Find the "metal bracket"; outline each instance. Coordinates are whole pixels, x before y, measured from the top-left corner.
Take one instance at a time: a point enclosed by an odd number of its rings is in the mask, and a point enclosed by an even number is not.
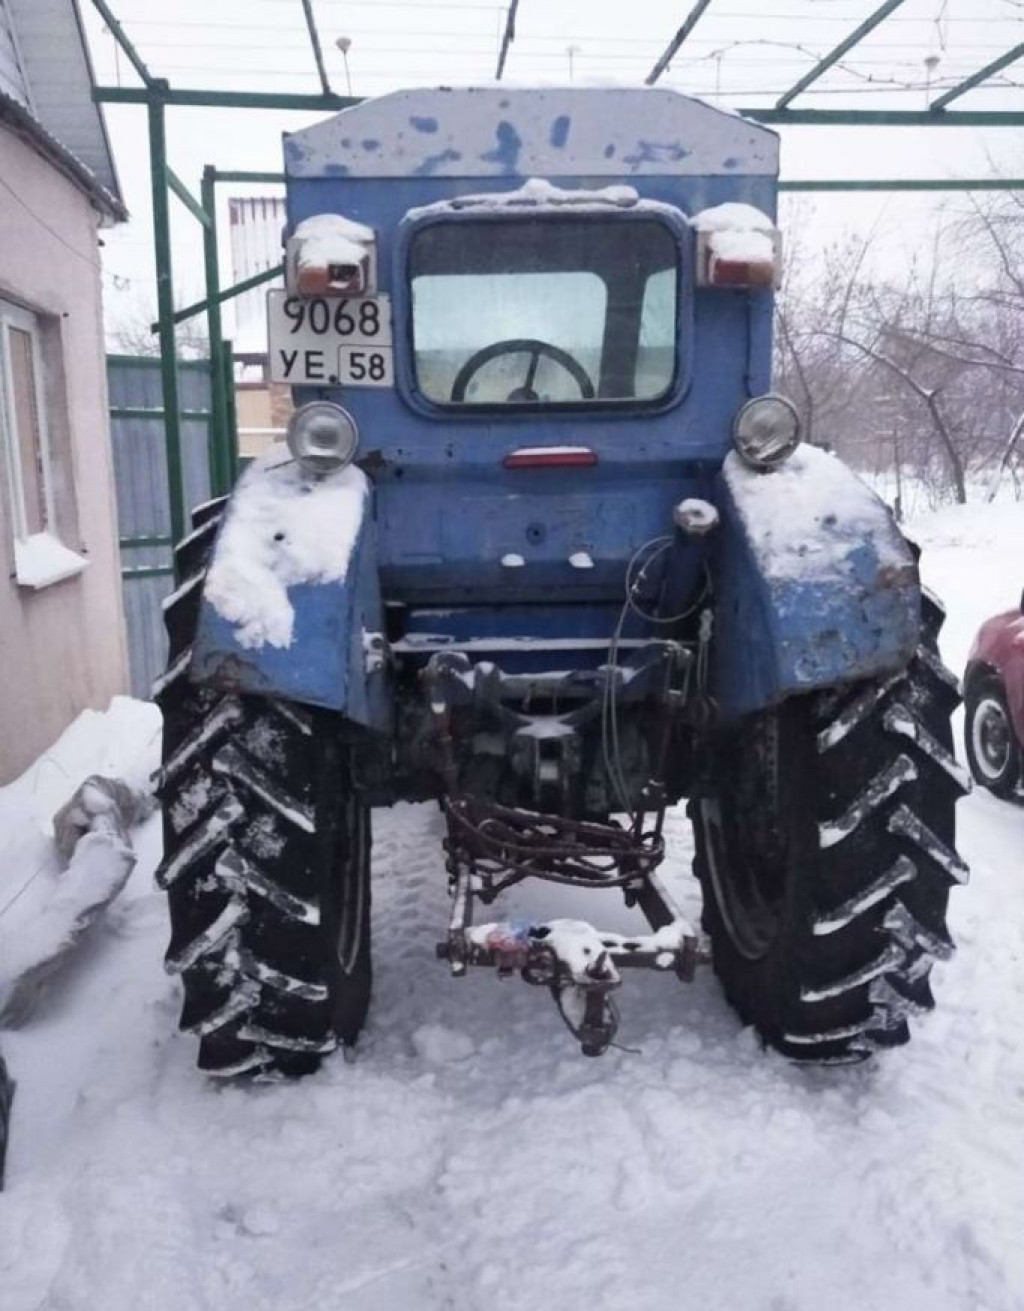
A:
[[[621,985],[621,970],[643,968],[674,974],[682,981],[692,981],[698,959],[697,937],[656,871],[664,850],[659,833],[636,834],[613,825],[588,824],[504,809],[464,798],[444,803],[449,820],[448,856],[453,896],[447,939],[436,946],[439,958],[449,961],[454,976],[463,977],[471,966],[488,966],[507,976],[518,972],[527,983],[548,987],[564,1022],[589,1057],[603,1054],[615,1037],[619,1019],[610,994]],[[473,927],[474,902],[490,903],[501,891],[529,877],[581,886],[621,886],[630,904],[638,904],[653,928],[650,934],[632,935],[601,931],[583,920],[495,921]]]

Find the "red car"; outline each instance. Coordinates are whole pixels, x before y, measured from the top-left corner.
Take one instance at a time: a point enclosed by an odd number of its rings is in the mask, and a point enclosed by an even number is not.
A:
[[[978,782],[1000,797],[1012,797],[1022,785],[1022,745],[1024,741],[1024,600],[1022,596],[1021,608],[989,618],[979,630],[970,653],[964,679],[966,752],[972,773]]]

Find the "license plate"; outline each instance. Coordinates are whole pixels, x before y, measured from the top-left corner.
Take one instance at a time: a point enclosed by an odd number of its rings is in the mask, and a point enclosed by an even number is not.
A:
[[[271,380],[295,385],[340,385],[354,387],[389,387],[394,385],[391,306],[389,296],[353,298],[291,298],[285,291],[275,290],[268,294],[268,348]]]

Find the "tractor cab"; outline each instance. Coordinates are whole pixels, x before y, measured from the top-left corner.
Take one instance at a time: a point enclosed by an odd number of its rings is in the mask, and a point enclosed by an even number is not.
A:
[[[296,401],[330,400],[348,411],[359,430],[359,462],[374,480],[381,582],[386,602],[415,609],[420,604],[510,605],[621,600],[626,563],[643,543],[662,532],[674,503],[709,493],[709,478],[729,447],[734,414],[751,395],[768,387],[774,210],[777,143],[773,133],[671,92],[467,90],[400,92],[285,139],[289,212],[288,294],[272,298],[271,358],[274,377],[297,384]],[[712,209],[729,217],[742,229],[759,228],[761,262],[732,266],[732,281],[713,288],[695,217]],[[317,351],[305,363],[295,346],[308,340]],[[355,232],[364,256],[346,265]],[[365,270],[358,299],[345,289]]]

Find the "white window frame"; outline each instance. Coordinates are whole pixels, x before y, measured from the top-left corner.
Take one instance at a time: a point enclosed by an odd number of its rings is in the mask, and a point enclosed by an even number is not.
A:
[[[38,422],[44,519],[43,531],[56,536],[51,452],[45,393],[42,372],[42,341],[36,314],[0,299],[0,367],[2,371],[0,390],[0,423],[7,460],[14,533],[16,539],[25,541],[29,537],[25,497],[25,486],[14,404],[14,381],[9,336],[10,327],[25,332],[32,342],[32,364],[34,397]]]
[[[76,575],[86,568],[89,561],[62,543],[56,515],[53,458],[44,373],[43,353],[44,347],[39,316],[34,312],[0,297],[0,444],[7,473],[14,553],[14,579],[21,586],[38,590]],[[32,354],[32,382],[37,420],[44,521],[41,533],[29,534],[25,499],[25,486],[14,401],[15,392],[9,333],[12,328],[26,333],[30,337]]]

